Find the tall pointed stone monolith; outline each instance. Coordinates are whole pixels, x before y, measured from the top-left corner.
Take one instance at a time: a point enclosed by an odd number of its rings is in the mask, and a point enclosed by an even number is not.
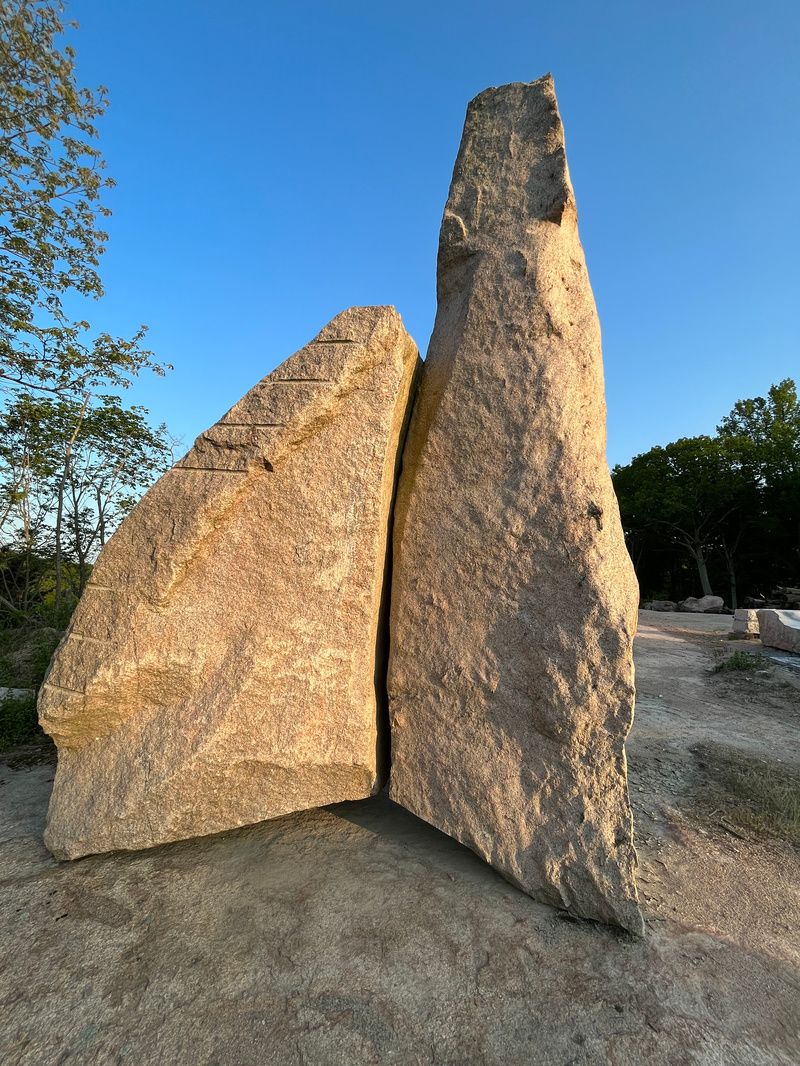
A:
[[[641,931],[623,743],[633,720],[633,647],[638,591],[623,537],[605,455],[605,413],[599,325],[577,229],[576,212],[552,78],[535,82],[488,89],[470,104],[441,230],[438,266],[438,313],[403,459],[395,524],[389,686],[392,745],[391,797],[471,848],[533,897],[586,916]]]
[[[59,744],[59,760],[45,840],[61,858],[116,849],[133,849],[248,824],[296,810],[369,796],[382,784],[378,726],[385,665],[382,613],[390,515],[399,451],[418,354],[394,308],[353,308],[336,317],[315,339],[252,389],[149,491],[105,547],[43,686],[39,703],[42,726]]]

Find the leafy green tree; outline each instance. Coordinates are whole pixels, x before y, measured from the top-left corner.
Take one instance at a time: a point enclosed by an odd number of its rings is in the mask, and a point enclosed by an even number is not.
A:
[[[633,537],[652,531],[687,553],[694,562],[703,596],[713,594],[708,567],[708,557],[718,542],[721,530],[737,506],[736,490],[728,463],[718,441],[706,436],[681,439],[664,447],[659,446],[635,458],[625,467],[619,466],[614,469],[614,482],[626,530]]]
[[[101,396],[92,404],[64,397],[22,395],[7,407],[0,421],[0,513],[5,514],[6,584],[3,597],[5,609],[25,615],[51,597],[56,618],[66,600],[72,602],[84,589],[92,560],[141,493],[172,462],[172,443],[163,426],[154,429],[148,424],[144,408],[125,408],[116,395]]]
[[[774,583],[798,583],[800,576],[800,402],[794,380],[786,379],[768,389],[767,397],[757,397],[738,401],[718,427],[719,438],[725,443],[737,468],[757,486],[759,500],[757,533],[760,541],[755,547],[761,548],[765,555],[762,566],[769,561]]]
[[[106,90],[81,88],[76,82],[73,50],[57,40],[64,31],[61,3],[45,0],[0,0],[0,207],[0,387],[74,394],[100,387],[124,387],[145,367],[162,374],[165,369],[142,344],[145,326],[125,340],[103,332],[88,338],[89,323],[69,316],[65,303],[103,296],[103,288],[98,269],[107,236],[100,223],[111,212],[100,202],[103,191],[113,185],[97,143],[97,122],[107,107]]]
[[[97,123],[107,108],[107,90],[82,88],[76,80],[74,51],[64,41],[63,5],[57,0],[0,0],[0,255],[0,389],[6,397],[0,419],[0,608],[16,623],[50,611],[59,625],[85,583],[93,558],[138,495],[167,464],[171,451],[164,427],[150,428],[143,407],[125,408],[115,393],[147,368],[161,375],[166,369],[143,344],[145,326],[128,339],[90,330],[89,323],[73,313],[104,294],[99,268],[107,237],[102,225],[109,212],[102,195],[113,185],[97,143]]]
[[[766,396],[739,401],[720,424],[715,437],[684,438],[663,447],[656,447],[612,471],[629,548],[643,589],[661,594],[665,590],[693,591],[698,585],[704,595],[727,585],[729,606],[737,607],[742,586],[754,596],[779,584],[797,585],[800,572],[800,404],[794,382],[788,379],[773,386]],[[697,576],[690,581],[685,567],[690,561]]]

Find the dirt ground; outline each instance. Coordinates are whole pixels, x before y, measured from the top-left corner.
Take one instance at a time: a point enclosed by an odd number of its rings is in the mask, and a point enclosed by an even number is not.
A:
[[[800,851],[790,842],[743,826],[705,798],[709,750],[764,758],[770,778],[800,761],[800,674],[770,663],[763,672],[711,672],[716,659],[730,652],[728,618],[642,613],[637,641],[638,711],[628,750],[647,937],[643,942],[533,903],[460,846],[382,798],[293,815],[256,827],[152,850],[58,864],[44,851],[41,836],[54,766],[30,748],[4,757],[0,780],[0,1062],[11,1064],[384,1064],[622,1064],[795,1065],[800,1061]]]

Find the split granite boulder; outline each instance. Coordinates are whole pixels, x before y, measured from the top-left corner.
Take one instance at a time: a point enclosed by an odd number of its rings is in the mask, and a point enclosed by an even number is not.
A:
[[[384,599],[388,533],[394,485],[418,355],[394,308],[353,308],[339,315],[309,344],[255,386],[143,498],[104,549],[42,688],[39,705],[41,725],[57,741],[59,758],[45,841],[59,857],[147,846],[257,822],[295,810],[370,796],[384,782],[378,723],[385,665]]]
[[[561,124],[551,77],[530,84],[513,84],[483,91],[470,105],[441,229],[438,265],[437,318],[404,453],[395,520],[389,680],[392,745],[391,798],[471,848],[527,893],[574,913],[641,931],[624,747],[634,712],[633,642],[639,593],[625,545],[605,455],[605,409],[599,325],[579,237]]]
[[[800,610],[763,609],[756,612],[758,620],[761,643],[765,646],[789,652],[800,655]]]

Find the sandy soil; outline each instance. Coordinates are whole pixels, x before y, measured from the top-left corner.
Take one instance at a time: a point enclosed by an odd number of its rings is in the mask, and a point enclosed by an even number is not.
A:
[[[40,842],[54,766],[22,751],[4,760],[0,775],[0,1062],[11,1064],[115,1063],[292,1064],[652,1064],[792,1064],[800,1062],[800,855],[788,843],[734,826],[695,803],[704,770],[695,746],[711,741],[783,762],[799,759],[800,682],[778,665],[752,678],[710,673],[730,619],[642,613],[637,649],[639,708],[628,752],[648,935],[643,942],[538,905],[500,879],[471,853],[383,799],[294,815],[253,828],[140,853],[56,864]]]

